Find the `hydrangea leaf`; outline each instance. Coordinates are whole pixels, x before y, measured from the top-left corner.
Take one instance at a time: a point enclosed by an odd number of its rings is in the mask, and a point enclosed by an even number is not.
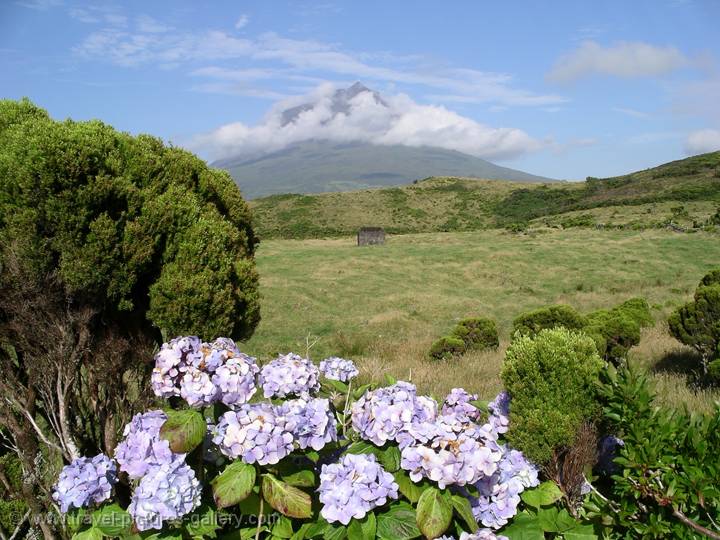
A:
[[[93,512],[92,516],[93,526],[101,531],[104,535],[112,537],[120,536],[124,533],[129,531],[132,524],[132,519],[129,513],[123,509],[116,503],[112,504],[106,505]]]
[[[395,480],[399,487],[399,491],[412,503],[417,503],[421,495],[431,484],[425,480],[419,483],[413,482],[405,471],[399,470],[393,474]]]
[[[422,534],[417,526],[415,511],[410,504],[403,502],[392,504],[387,511],[382,513],[377,516],[377,537],[383,540],[411,540],[418,537]]]
[[[524,491],[521,495],[522,500],[531,507],[536,508],[543,506],[552,504],[562,497],[562,493],[557,484],[551,481],[546,481],[536,488],[534,489]]]
[[[278,479],[270,473],[263,476],[262,487],[263,498],[270,504],[270,506],[285,516],[303,519],[308,518],[312,516],[312,504],[310,495]]]
[[[251,494],[256,478],[256,472],[255,467],[240,461],[236,461],[226,467],[224,471],[211,482],[214,500],[218,508],[225,508],[237,504],[245,499]]]
[[[478,530],[478,524],[473,514],[469,500],[467,498],[457,495],[453,495],[451,498],[452,505],[455,511],[463,520],[472,534]]]
[[[202,443],[206,433],[207,427],[206,423],[202,415],[197,411],[188,409],[180,411],[167,411],[168,418],[164,423],[160,429],[160,437],[168,441],[172,451],[178,453],[189,453]]]
[[[596,534],[592,525],[577,525],[572,529],[568,530],[563,533],[565,540],[598,540],[598,535]]]
[[[310,470],[305,469],[299,471],[281,476],[281,479],[286,483],[292,486],[299,487],[315,487],[316,483],[316,478],[314,473]]]
[[[78,532],[73,535],[72,540],[103,540],[104,535],[100,530],[94,527],[90,527]]]
[[[424,536],[428,539],[433,539],[439,537],[447,530],[451,523],[452,519],[453,508],[451,503],[447,494],[434,487],[424,491],[418,500],[416,514],[416,519],[418,527]]]
[[[507,537],[511,540],[545,540],[545,535],[535,516],[533,516],[526,512],[521,512],[515,516],[512,521],[508,526],[501,530],[500,534]]]
[[[271,533],[274,537],[288,539],[292,537],[294,533],[291,520],[284,516],[280,516],[271,529]]]
[[[376,530],[377,524],[375,516],[373,512],[369,512],[362,520],[354,519],[351,520],[347,527],[347,536],[348,540],[374,540],[376,535]]]
[[[550,507],[552,508],[538,510],[538,521],[543,530],[547,532],[563,533],[568,530],[573,528],[579,523],[570,515],[566,509],[559,510],[555,507]]]
[[[208,505],[203,505],[186,518],[185,530],[189,536],[193,537],[208,538],[215,538],[215,531],[220,528],[217,517],[217,513],[215,509]]]

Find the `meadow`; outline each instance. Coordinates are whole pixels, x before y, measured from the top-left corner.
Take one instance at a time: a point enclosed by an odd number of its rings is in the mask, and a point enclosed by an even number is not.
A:
[[[414,381],[421,391],[441,396],[454,386],[468,386],[489,397],[502,387],[498,375],[514,318],[523,311],[553,303],[566,303],[583,312],[615,305],[635,295],[647,298],[657,325],[644,331],[641,343],[630,352],[630,360],[649,369],[664,401],[675,406],[686,404],[693,410],[710,410],[720,391],[689,388],[686,381],[694,353],[668,336],[665,320],[674,307],[690,299],[699,279],[709,269],[720,265],[720,243],[715,233],[682,234],[664,230],[629,231],[574,228],[565,230],[547,229],[519,235],[499,230],[390,236],[385,246],[356,247],[354,238],[262,241],[256,256],[261,279],[262,321],[244,349],[264,360],[280,352],[308,353],[316,361],[333,354],[357,360],[365,379],[380,379],[385,372]],[[472,315],[490,316],[497,321],[502,343],[498,351],[470,353],[458,360],[437,362],[426,358],[431,342],[448,331],[457,320]]]

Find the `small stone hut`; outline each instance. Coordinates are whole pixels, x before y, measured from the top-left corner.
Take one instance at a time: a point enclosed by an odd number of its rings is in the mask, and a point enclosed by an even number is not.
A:
[[[385,243],[385,232],[383,228],[379,227],[362,227],[357,234],[357,246],[374,245],[381,245]]]

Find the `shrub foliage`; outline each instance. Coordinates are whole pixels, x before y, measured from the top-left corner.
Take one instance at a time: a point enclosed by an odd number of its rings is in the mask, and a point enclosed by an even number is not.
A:
[[[536,337],[521,336],[512,343],[507,352],[501,375],[505,387],[512,398],[511,423],[508,439],[514,445],[522,449],[529,458],[538,463],[544,464],[550,461],[555,450],[568,447],[572,444],[581,425],[597,414],[596,386],[603,363],[591,338],[564,328],[542,330]]]
[[[451,334],[440,338],[431,345],[429,356],[435,359],[447,359],[459,356],[470,350],[496,349],[499,345],[499,339],[496,324],[492,319],[480,317],[470,317],[462,320],[456,325]]]
[[[548,329],[562,327],[572,330],[579,330],[586,326],[587,322],[585,318],[581,315],[573,308],[567,305],[552,305],[521,314],[513,321],[513,333],[520,333],[521,335],[534,336],[544,329]]]

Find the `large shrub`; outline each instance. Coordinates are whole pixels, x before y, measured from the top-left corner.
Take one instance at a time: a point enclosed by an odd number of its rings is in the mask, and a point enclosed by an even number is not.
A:
[[[0,422],[18,450],[28,479],[21,487],[23,499],[36,517],[51,507],[47,482],[61,458],[71,459],[83,452],[110,451],[130,415],[147,404],[148,355],[164,333],[186,333],[247,338],[259,321],[258,279],[253,260],[256,243],[247,206],[228,174],[213,170],[192,154],[145,135],[132,137],[100,122],[56,122],[31,102],[2,100],[0,104],[0,372]],[[36,520],[45,538],[54,538],[48,521]]]
[[[696,290],[692,301],[680,307],[670,315],[668,323],[671,334],[681,342],[696,349],[700,353],[702,360],[702,368],[705,373],[711,360],[720,358],[720,271],[716,270],[706,275]]]
[[[586,319],[570,306],[566,305],[552,305],[521,314],[513,321],[513,334],[518,333],[531,336],[538,334],[541,330],[553,328],[562,327],[572,330],[577,330],[583,328],[587,323]]]
[[[505,387],[512,398],[511,419],[511,428],[508,434],[509,441],[538,463],[546,463],[552,459],[555,451],[570,446],[582,424],[597,414],[596,386],[603,363],[591,338],[564,328],[542,330],[534,337],[522,336],[513,341],[507,352],[501,375]]]
[[[443,359],[448,359],[464,354],[466,347],[462,339],[454,336],[443,336],[437,340],[431,345],[429,353],[430,357],[438,360]]]

